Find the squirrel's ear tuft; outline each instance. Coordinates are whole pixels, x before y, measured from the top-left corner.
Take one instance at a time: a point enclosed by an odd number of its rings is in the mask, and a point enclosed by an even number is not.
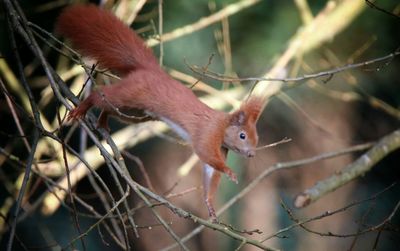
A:
[[[235,112],[231,115],[230,121],[230,125],[236,126],[240,126],[244,124],[246,120],[246,115],[244,111],[240,110],[239,110]]]
[[[252,97],[251,97],[243,103],[240,109],[240,111],[243,111],[246,115],[247,120],[248,120],[251,122],[256,122],[258,119],[262,111],[263,107],[263,99],[259,97],[254,96]]]
[[[258,97],[251,97],[243,103],[240,108],[240,109],[231,114],[230,121],[230,125],[237,126],[241,126],[247,123],[255,123],[258,119],[262,111],[263,106],[263,102],[262,98]]]

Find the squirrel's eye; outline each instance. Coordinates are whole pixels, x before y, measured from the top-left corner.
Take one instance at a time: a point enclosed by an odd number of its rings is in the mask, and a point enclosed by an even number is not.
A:
[[[243,132],[242,131],[239,135],[240,139],[244,140],[245,138],[246,140],[246,134]]]

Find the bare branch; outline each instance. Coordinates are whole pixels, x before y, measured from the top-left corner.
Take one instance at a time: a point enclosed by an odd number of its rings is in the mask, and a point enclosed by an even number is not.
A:
[[[73,239],[64,247],[61,249],[65,250],[72,245],[75,241],[84,237],[85,236],[106,219],[108,215],[115,211],[119,205],[125,201],[129,194],[129,189],[128,186],[125,193],[117,203],[101,218],[95,223],[89,227],[86,231]]]
[[[202,67],[199,67],[195,65],[189,67],[194,73],[214,79],[227,82],[236,82],[240,81],[251,82],[258,82],[262,81],[275,82],[283,82],[285,83],[307,81],[306,80],[319,78],[326,77],[332,78],[335,74],[350,70],[364,67],[383,62],[392,60],[394,58],[400,55],[400,51],[398,50],[394,52],[384,56],[372,59],[365,61],[359,63],[349,64],[325,71],[314,73],[296,77],[288,78],[251,77],[240,78],[227,76],[207,70]]]
[[[282,229],[273,234],[270,235],[262,239],[262,242],[267,241],[267,240],[273,238],[271,237],[279,236],[283,233],[288,231],[298,226],[300,226],[304,228],[304,224],[314,221],[340,213],[345,211],[353,207],[361,204],[367,202],[375,200],[384,193],[391,189],[392,188],[397,184],[393,182],[393,184],[379,192],[366,199],[361,200],[350,203],[350,204],[343,207],[335,210],[327,211],[319,215],[306,219],[302,220],[296,219],[293,215],[293,214],[287,205],[281,200],[281,205],[290,216],[292,220],[296,222],[296,223]],[[359,231],[358,230],[357,235],[364,233],[366,233],[363,231]]]
[[[311,203],[314,202],[326,194],[335,190],[369,171],[373,167],[382,159],[392,152],[400,147],[400,130],[397,130],[384,137],[371,149],[360,157],[354,162],[345,167],[340,173],[335,174],[324,180],[320,181],[313,187],[306,190],[295,198],[295,206],[299,208],[307,206]]]
[[[321,236],[325,236],[341,238],[345,238],[357,236],[370,232],[378,230],[379,231],[383,231],[385,226],[390,222],[399,209],[400,207],[400,201],[398,201],[396,205],[388,217],[387,217],[380,223],[371,227],[369,227],[360,231],[354,232],[356,233],[343,234],[328,232],[321,232],[313,230],[305,226],[302,222],[295,218],[293,214],[290,210],[286,205],[284,207],[286,211],[289,215],[292,220],[299,223],[298,225],[302,227],[305,231]],[[318,217],[324,218],[325,216],[329,216],[333,214],[347,209],[349,207],[348,206],[343,208],[333,211],[335,212],[327,212],[323,215],[318,216],[314,219],[318,219]],[[353,206],[353,203],[350,205],[349,206]]]
[[[224,212],[239,200],[245,196],[250,192],[266,177],[270,175],[274,172],[279,170],[296,168],[301,166],[326,159],[337,157],[342,155],[360,151],[370,148],[373,144],[369,143],[357,145],[337,151],[324,153],[308,158],[298,160],[294,161],[277,163],[274,165],[267,168],[260,174],[254,179],[243,189],[233,197],[220,208],[217,213],[217,216],[221,215]],[[199,226],[181,239],[185,242],[201,232],[206,226]],[[172,249],[176,247],[175,243],[163,249],[163,251],[167,251]]]
[[[378,6],[369,0],[365,0],[365,1],[369,7],[372,7],[370,8],[375,9],[384,13],[391,16],[396,18],[400,18],[400,16],[395,14],[396,13],[393,13],[382,8]]]
[[[16,229],[17,221],[17,219],[21,205],[22,199],[26,190],[27,183],[29,179],[30,174],[33,162],[34,162],[34,156],[39,138],[40,135],[38,130],[35,129],[33,132],[33,141],[31,146],[31,150],[27,161],[22,184],[20,188],[16,205],[15,210],[12,216],[13,221],[12,224],[8,243],[7,244],[7,251],[11,251],[12,249],[13,242]]]
[[[286,138],[285,136],[285,138],[279,141],[269,144],[259,147],[256,148],[256,150],[260,150],[272,147],[274,147],[281,144],[287,143],[293,140],[289,138]]]
[[[163,42],[167,42],[172,40],[194,32],[204,28],[214,23],[221,21],[222,19],[234,14],[261,1],[259,0],[240,0],[239,2],[233,3],[229,5],[217,12],[207,17],[202,18],[196,22],[176,29],[176,30],[163,34],[160,38]],[[147,41],[147,45],[151,47],[157,45],[159,42],[159,40],[151,39]]]

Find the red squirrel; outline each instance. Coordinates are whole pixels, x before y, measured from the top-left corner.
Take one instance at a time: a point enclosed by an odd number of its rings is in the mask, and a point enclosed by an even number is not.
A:
[[[185,140],[191,144],[194,151],[204,165],[204,188],[205,200],[210,216],[216,220],[216,216],[213,206],[213,198],[216,191],[221,177],[221,173],[225,173],[231,180],[237,183],[237,178],[233,171],[225,164],[226,154],[229,149],[248,157],[254,157],[258,139],[256,124],[262,109],[262,100],[257,97],[251,97],[241,105],[240,109],[231,113],[214,110],[199,100],[190,89],[175,80],[162,70],[151,50],[146,47],[142,39],[109,11],[100,9],[93,5],[77,5],[68,8],[61,13],[56,24],[56,31],[70,40],[75,48],[84,55],[97,60],[100,66],[118,73],[123,78],[112,85],[102,87],[94,91],[69,114],[69,118],[75,120],[82,118],[91,107],[96,107],[102,110],[98,122],[100,126],[106,127],[108,115],[121,117],[119,110],[129,110],[140,111],[144,114],[149,115],[151,119],[164,121]],[[131,122],[149,121],[149,117],[131,118]]]

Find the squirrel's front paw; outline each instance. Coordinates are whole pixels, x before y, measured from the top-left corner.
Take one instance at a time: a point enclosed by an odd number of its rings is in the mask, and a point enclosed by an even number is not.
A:
[[[226,169],[224,172],[229,178],[229,179],[237,184],[238,184],[238,182],[236,174],[230,169]]]
[[[69,113],[68,118],[67,120],[69,121],[73,120],[77,120],[83,117],[84,117],[85,113],[81,110],[79,106],[78,106]]]

